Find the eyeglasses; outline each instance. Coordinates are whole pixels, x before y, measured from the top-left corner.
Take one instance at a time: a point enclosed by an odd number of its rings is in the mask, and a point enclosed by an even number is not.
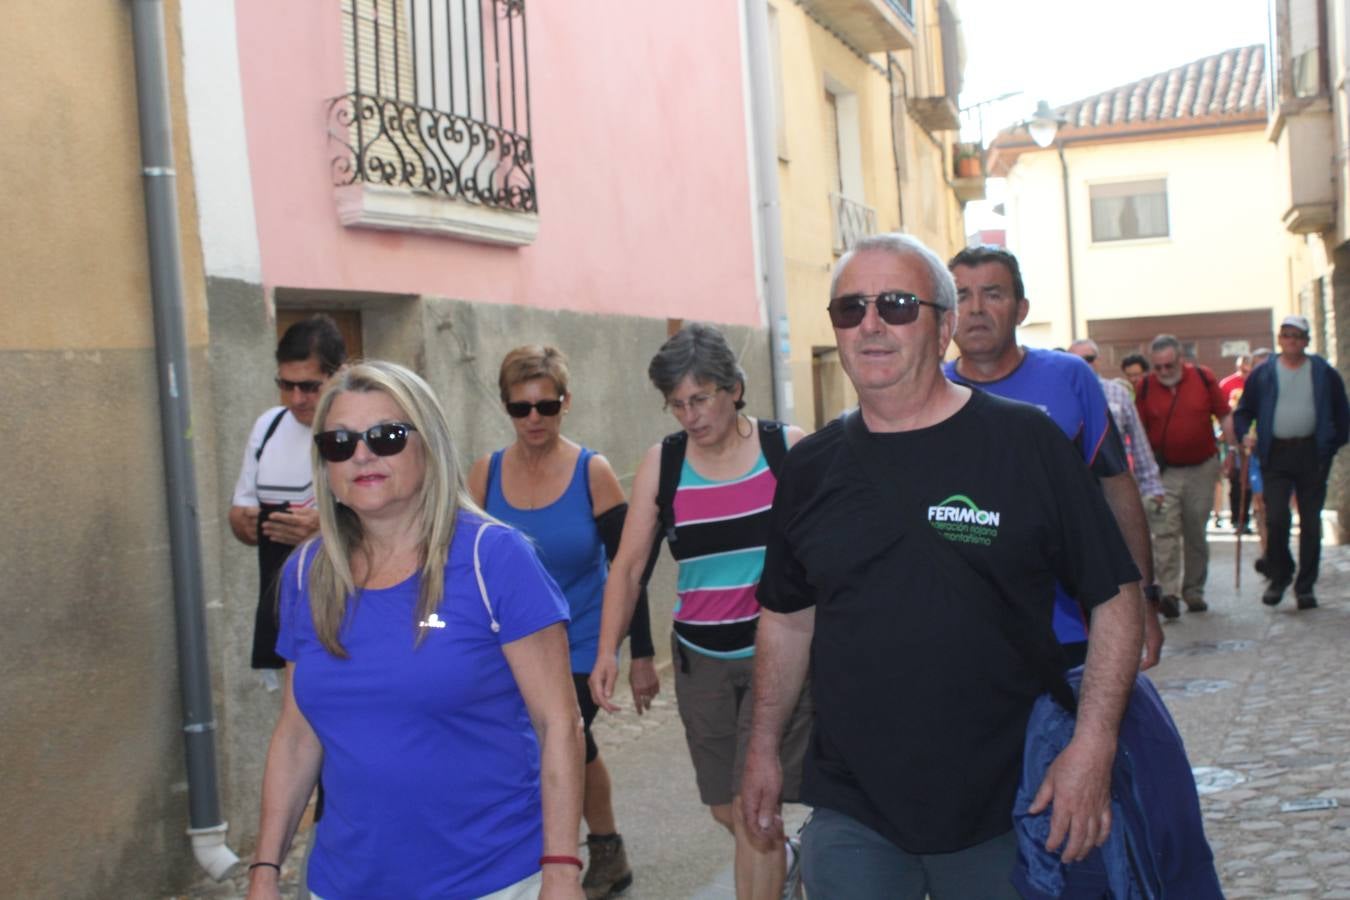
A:
[[[858,327],[865,318],[867,305],[874,304],[878,315],[888,325],[897,326],[909,324],[916,320],[921,306],[943,309],[939,304],[923,300],[911,293],[896,291],[888,291],[873,295],[854,294],[833,298],[827,308],[832,325],[836,328],[847,329]]]
[[[286,379],[275,377],[274,381],[278,389],[284,393],[289,393],[297,389],[306,394],[316,394],[322,389],[324,382],[316,380],[293,381]]]
[[[667,400],[662,408],[680,417],[687,412],[698,413],[711,402],[716,392],[711,394],[703,393],[692,395],[687,401],[677,400]],[[724,390],[719,387],[717,391]]]
[[[1303,340],[1308,338],[1308,335],[1300,331],[1281,331],[1278,336],[1282,339],[1288,339]]]
[[[1094,354],[1092,354],[1081,357],[1086,363],[1090,364],[1095,363],[1098,357]]]
[[[326,431],[313,436],[320,456],[326,461],[335,463],[349,460],[354,456],[358,443],[363,440],[372,453],[381,457],[393,456],[401,452],[406,446],[409,432],[417,430],[412,424],[403,422],[377,424],[363,432],[341,429]]]
[[[562,408],[564,398],[544,400],[533,403],[522,401],[505,402],[505,409],[512,418],[522,419],[529,416],[532,410],[537,410],[541,416],[550,417],[558,415]]]

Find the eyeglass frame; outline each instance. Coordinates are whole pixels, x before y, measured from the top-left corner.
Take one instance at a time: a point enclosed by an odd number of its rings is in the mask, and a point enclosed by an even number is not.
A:
[[[526,401],[508,401],[504,403],[504,409],[512,419],[527,419],[532,411],[537,411],[541,417],[551,418],[557,416],[561,413],[567,394],[563,393],[556,398],[532,402]],[[551,412],[542,408],[546,404],[553,408]]]
[[[901,327],[918,321],[920,307],[926,306],[945,312],[946,307],[932,301],[924,300],[912,292],[895,290],[871,294],[854,293],[832,298],[826,308],[832,327],[841,330],[849,330],[860,327],[865,319],[868,305],[873,305],[879,318],[886,324],[893,327]],[[857,301],[861,303],[861,313],[856,323],[842,325],[836,315],[844,315],[845,309],[835,307],[841,301]],[[900,314],[907,316],[902,320],[893,322],[890,316]],[[849,306],[850,313],[857,310],[859,306]],[[888,313],[882,311],[888,307],[895,312]],[[885,308],[882,304],[883,300],[889,301]],[[901,298],[898,302],[893,298]]]
[[[398,455],[406,449],[408,434],[417,432],[417,428],[410,422],[385,422],[373,425],[364,431],[358,431],[351,429],[334,429],[314,434],[313,439],[320,458],[329,463],[339,463],[348,461],[353,458],[359,445],[364,442],[373,455],[383,458]],[[324,440],[338,435],[350,435],[356,438],[339,446],[350,446],[350,454],[337,458],[332,458],[326,453]],[[386,451],[380,450],[373,441],[385,439],[400,442],[394,449]],[[401,429],[403,433],[399,435],[378,435],[372,436],[370,432],[387,428]]]
[[[308,380],[294,381],[275,376],[274,383],[281,393],[290,393],[297,389],[307,395],[318,394],[323,388],[325,382],[320,380]]]

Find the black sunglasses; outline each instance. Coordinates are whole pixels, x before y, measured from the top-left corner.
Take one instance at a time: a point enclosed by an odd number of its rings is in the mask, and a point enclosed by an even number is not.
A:
[[[833,298],[827,308],[832,325],[840,329],[851,329],[859,326],[865,317],[867,305],[874,302],[879,318],[888,325],[897,326],[909,324],[916,321],[921,305],[941,309],[939,304],[923,300],[911,293],[896,291],[888,291],[873,295],[854,294]]]
[[[1095,362],[1098,357],[1094,354],[1090,354],[1082,357],[1082,358],[1086,363],[1091,364]]]
[[[363,432],[341,429],[326,431],[313,436],[320,456],[327,462],[341,462],[349,460],[354,456],[358,443],[363,440],[372,453],[381,457],[393,456],[401,452],[406,446],[409,432],[417,430],[411,423],[396,422],[375,425]]]
[[[278,389],[283,392],[288,393],[298,389],[306,394],[316,394],[322,389],[324,382],[315,380],[293,381],[277,377],[273,379]]]
[[[563,398],[544,400],[533,403],[522,401],[505,402],[505,409],[512,418],[523,419],[530,415],[531,410],[537,410],[541,416],[550,417],[558,415],[562,409]]]

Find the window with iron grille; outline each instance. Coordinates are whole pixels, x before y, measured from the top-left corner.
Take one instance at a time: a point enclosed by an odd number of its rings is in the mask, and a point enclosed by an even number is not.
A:
[[[329,102],[329,133],[337,152],[331,162],[334,185],[390,188],[482,210],[519,214],[536,214],[538,207],[530,132],[530,104],[524,0],[339,0],[344,26],[344,48],[349,92]]]
[[[1103,242],[1165,237],[1169,235],[1167,187],[1165,178],[1139,181],[1098,184],[1089,186],[1092,229],[1093,242]]]

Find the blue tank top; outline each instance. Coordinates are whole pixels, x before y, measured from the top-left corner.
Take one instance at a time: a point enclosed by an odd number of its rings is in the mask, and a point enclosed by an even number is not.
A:
[[[501,489],[501,449],[492,454],[487,482],[486,511],[496,518],[515,527],[531,539],[547,572],[558,584],[569,604],[571,619],[568,629],[571,664],[573,673],[584,674],[592,670],[597,650],[607,566],[604,546],[595,523],[589,487],[588,462],[595,452],[582,447],[572,478],[562,496],[547,506],[531,511],[510,506]]]

